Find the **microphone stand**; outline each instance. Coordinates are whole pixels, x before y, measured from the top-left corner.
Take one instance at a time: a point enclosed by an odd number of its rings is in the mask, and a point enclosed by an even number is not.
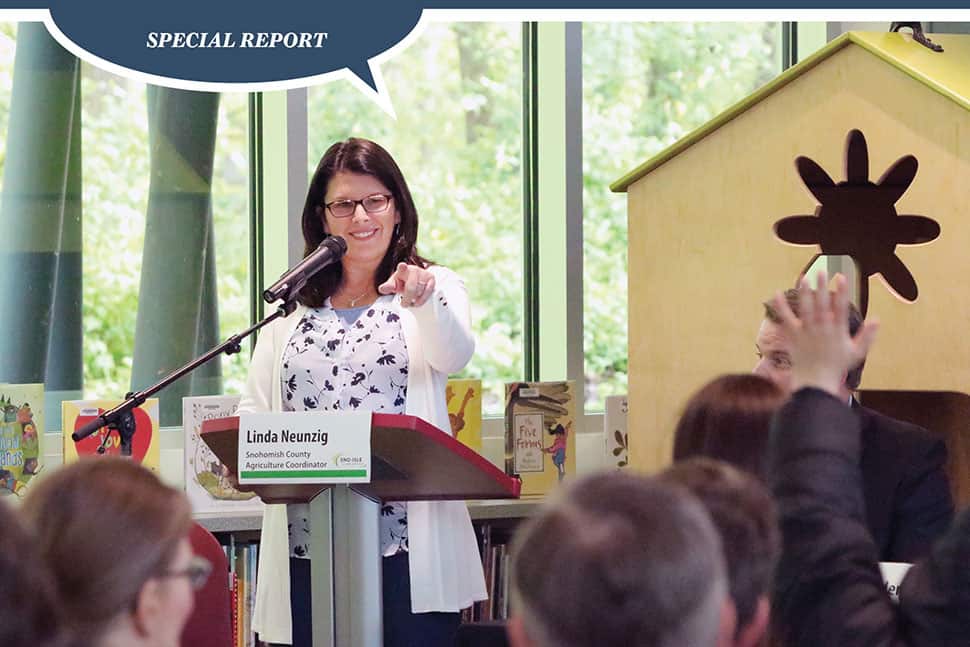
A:
[[[108,431],[98,449],[98,454],[103,454],[112,431],[116,431],[120,439],[120,452],[122,456],[132,456],[132,441],[135,431],[135,423],[132,410],[141,405],[151,396],[220,354],[232,355],[240,352],[242,340],[276,319],[290,315],[296,309],[296,296],[303,284],[297,284],[285,295],[282,304],[271,314],[256,324],[238,334],[230,336],[226,341],[210,350],[201,356],[177,369],[155,384],[141,391],[127,393],[125,401],[102,414],[71,435],[72,439],[77,442],[91,435],[102,427],[107,427]]]

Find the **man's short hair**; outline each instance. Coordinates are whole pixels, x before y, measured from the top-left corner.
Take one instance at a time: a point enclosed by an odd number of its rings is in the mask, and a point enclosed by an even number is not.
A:
[[[854,336],[861,327],[863,320],[862,314],[856,306],[849,302],[848,323],[850,335]],[[865,362],[865,360],[848,372],[846,378],[846,387],[852,390],[858,389],[860,384]],[[800,318],[799,305],[799,292],[795,288],[784,291],[784,298],[795,316]],[[763,302],[764,310],[764,317],[775,324],[781,324],[781,317],[776,311],[771,301]]]
[[[652,478],[617,471],[584,477],[563,490],[517,533],[513,549],[512,583],[514,606],[531,641],[541,647],[597,647],[604,644],[637,647],[709,646],[716,643],[727,592],[726,572],[718,533],[702,505],[684,488]]]
[[[780,554],[781,544],[776,511],[773,498],[763,483],[755,477],[724,462],[708,458],[698,457],[676,463],[658,476],[663,480],[686,487],[705,506],[720,534],[728,571],[729,589],[737,611],[739,632],[751,622],[757,608],[759,597],[768,596],[774,569]]]

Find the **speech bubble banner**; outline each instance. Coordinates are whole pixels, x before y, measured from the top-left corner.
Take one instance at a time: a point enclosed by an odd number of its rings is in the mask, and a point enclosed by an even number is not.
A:
[[[51,0],[49,8],[53,26],[71,43],[100,60],[147,75],[200,83],[255,84],[295,80],[317,76],[347,68],[377,92],[368,61],[398,43],[416,26],[422,12],[418,2],[410,0],[370,0],[362,2],[332,2],[285,0],[255,3],[248,2],[169,0],[163,3],[144,3],[127,0]]]
[[[338,2],[327,0],[167,0],[163,2],[133,2],[129,0],[0,0],[0,9],[49,10],[48,28],[65,47],[96,65],[111,66],[145,75],[147,82],[209,90],[201,85],[238,86],[242,89],[277,89],[315,82],[319,77],[347,69],[378,96],[381,92],[379,75],[375,80],[373,59],[397,45],[415,30],[424,10],[470,10],[508,9],[527,10],[570,9],[695,9],[873,7],[905,6],[904,0],[597,0],[353,0]],[[926,7],[965,7],[969,0],[926,0]]]

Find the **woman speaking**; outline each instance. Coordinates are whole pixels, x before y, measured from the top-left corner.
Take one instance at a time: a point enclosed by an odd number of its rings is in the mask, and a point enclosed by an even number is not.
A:
[[[332,145],[323,156],[310,183],[301,221],[307,255],[328,236],[341,236],[348,246],[341,260],[313,276],[300,293],[296,312],[265,327],[257,342],[239,412],[284,411],[368,411],[419,416],[442,430],[450,429],[445,397],[447,375],[462,369],[474,353],[467,293],[458,275],[421,257],[416,250],[418,215],[402,173],[388,152],[372,141],[354,138]],[[460,502],[384,503],[380,518],[383,589],[384,645],[451,645],[464,608],[486,596],[481,563],[466,506]],[[263,544],[254,623],[264,639],[275,643],[273,618],[280,619],[279,604],[288,602],[271,593],[266,579],[285,575],[261,569],[273,545],[285,545],[287,514],[284,506],[266,506],[263,525]],[[296,505],[289,508],[291,558],[306,556],[307,524]],[[293,645],[300,644],[302,632],[294,625]],[[283,626],[290,613],[282,613]]]

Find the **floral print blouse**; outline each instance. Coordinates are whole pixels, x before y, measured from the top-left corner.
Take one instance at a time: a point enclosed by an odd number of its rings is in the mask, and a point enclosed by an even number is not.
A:
[[[323,307],[308,309],[290,339],[282,357],[281,387],[284,411],[346,411],[359,409],[389,413],[404,413],[408,378],[408,354],[398,314],[390,306],[395,295],[379,297],[372,305],[346,310],[334,310],[328,300]],[[385,502],[380,509],[381,555],[389,556],[408,550],[406,504],[402,502]],[[307,558],[310,533],[307,505],[288,507],[291,556]]]

